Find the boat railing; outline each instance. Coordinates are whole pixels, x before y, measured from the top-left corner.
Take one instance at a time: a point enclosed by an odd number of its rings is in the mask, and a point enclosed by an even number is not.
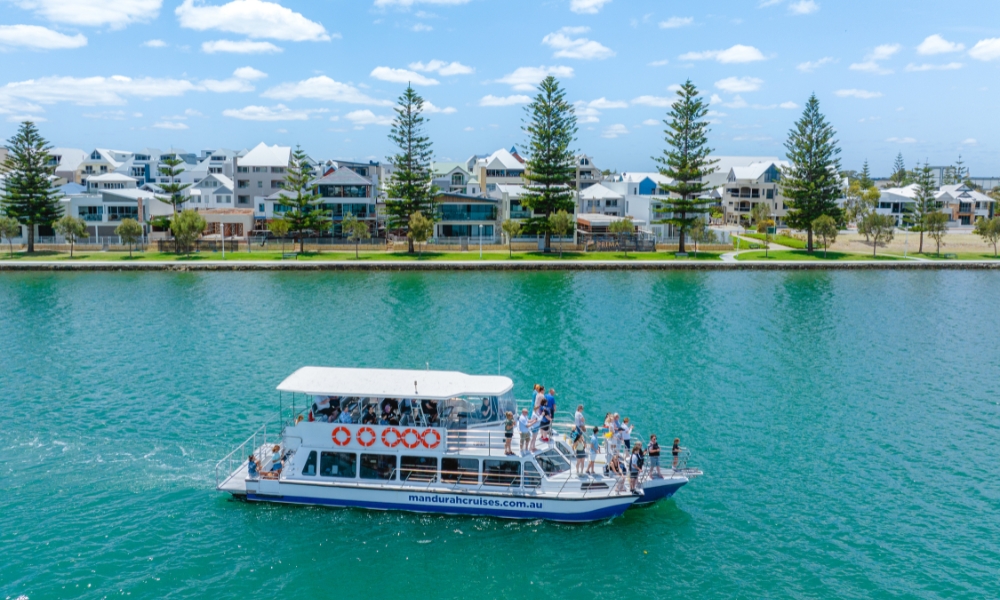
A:
[[[218,462],[215,467],[215,476],[217,489],[233,475],[236,466],[241,465],[249,455],[253,454],[261,468],[265,460],[269,460],[265,451],[261,449],[268,443],[267,434],[268,425],[265,423],[243,442]]]

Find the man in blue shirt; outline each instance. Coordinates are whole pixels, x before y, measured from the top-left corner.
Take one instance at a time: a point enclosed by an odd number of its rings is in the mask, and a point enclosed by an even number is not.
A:
[[[550,388],[548,392],[544,397],[547,401],[547,405],[551,418],[555,419],[556,407],[556,400],[555,398],[556,394],[554,389]]]

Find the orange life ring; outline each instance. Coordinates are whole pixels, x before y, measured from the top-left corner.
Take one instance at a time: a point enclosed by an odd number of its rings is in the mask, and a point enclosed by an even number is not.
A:
[[[338,426],[333,429],[331,436],[333,443],[338,446],[345,446],[349,444],[351,440],[351,433],[349,429],[344,426]],[[344,433],[347,437],[342,442],[339,434]]]
[[[419,446],[422,442],[422,437],[420,433],[416,430],[412,428],[407,428],[402,432],[401,439],[402,444],[408,449],[413,449]],[[415,438],[412,444],[409,443],[407,438],[411,433]]]
[[[426,429],[421,436],[421,441],[424,447],[430,449],[434,449],[438,447],[441,441],[441,435],[434,429]],[[427,442],[427,437],[433,433],[434,439],[433,444]]]
[[[389,427],[384,429],[381,435],[381,438],[383,445],[389,448],[394,448],[400,444],[402,437],[398,429],[393,427]],[[390,433],[395,436],[392,442],[388,441],[388,436]]]
[[[371,446],[375,443],[377,436],[374,430],[370,427],[361,427],[358,431],[356,439],[361,446],[366,448]],[[370,436],[369,440],[362,439],[362,435]]]

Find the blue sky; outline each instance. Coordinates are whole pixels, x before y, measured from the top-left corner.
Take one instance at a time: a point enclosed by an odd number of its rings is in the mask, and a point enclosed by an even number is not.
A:
[[[857,168],[868,157],[876,174],[887,174],[898,151],[911,165],[928,158],[932,164],[951,164],[961,153],[975,175],[999,175],[997,93],[1000,88],[1000,2],[780,0],[721,0],[696,3],[667,0],[230,0],[0,0],[0,137],[9,138],[21,117],[38,118],[44,135],[57,146],[135,150],[145,147],[242,148],[261,142],[301,145],[316,158],[382,159],[393,150],[386,137],[392,104],[409,79],[435,108],[428,128],[439,160],[455,160],[523,143],[523,104],[539,78],[550,72],[561,78],[581,118],[578,147],[603,168],[650,170],[663,145],[662,124],[675,85],[690,77],[713,101],[711,144],[721,154],[783,155],[782,143],[810,93],[815,92],[839,134],[845,168]]]

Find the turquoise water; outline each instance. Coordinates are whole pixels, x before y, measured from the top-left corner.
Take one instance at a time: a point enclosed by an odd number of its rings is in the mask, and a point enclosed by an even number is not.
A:
[[[613,597],[877,597],[978,598],[1000,596],[1000,463],[998,385],[1000,378],[1000,275],[980,272],[311,274],[0,274],[0,549],[0,598],[197,598]],[[215,462],[277,411],[276,383],[303,364],[453,369],[494,374],[501,365],[523,396],[535,381],[558,388],[565,406],[581,400],[592,417],[616,408],[662,438],[680,436],[706,474],[673,499],[609,522],[581,526],[237,503],[213,491]]]

